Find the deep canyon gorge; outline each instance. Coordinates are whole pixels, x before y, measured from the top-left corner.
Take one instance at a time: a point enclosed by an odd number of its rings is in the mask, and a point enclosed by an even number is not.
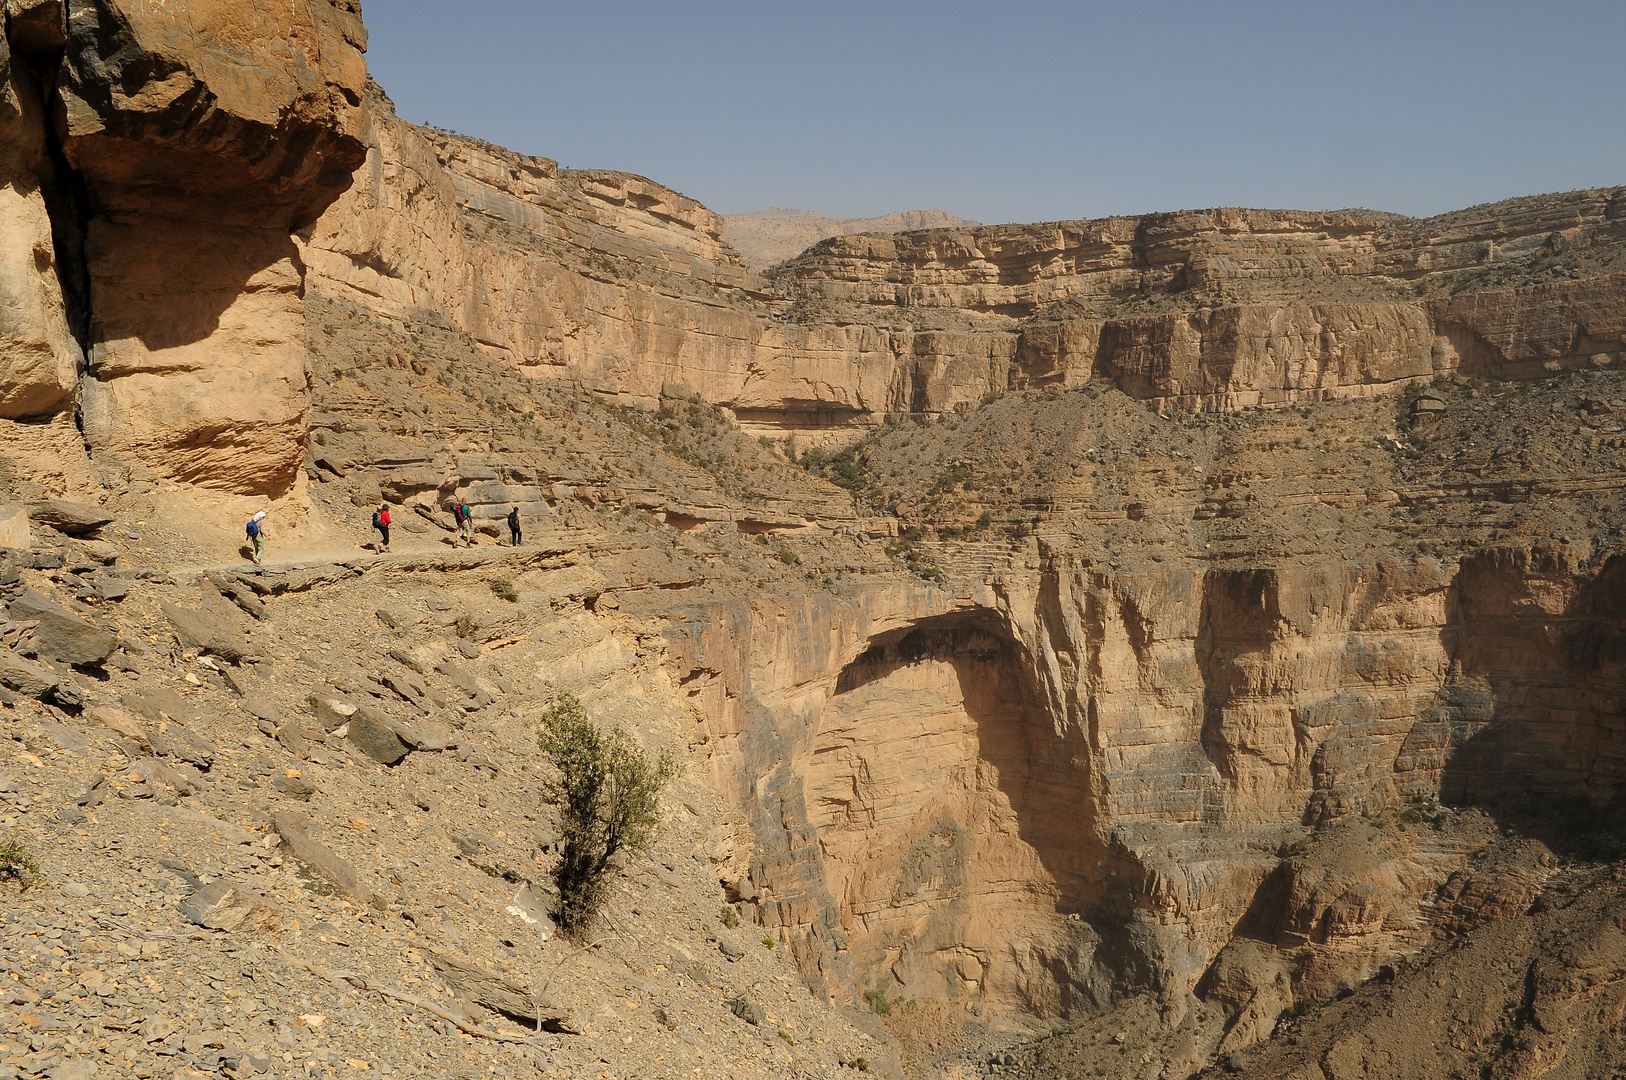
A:
[[[167,854],[238,877],[282,906],[282,935],[152,930],[145,942],[267,970],[341,924],[317,974],[330,998],[377,1011],[352,1044],[368,1049],[405,993],[449,1056],[514,1022],[502,1068],[518,1075],[850,1075],[859,1068],[915,1076],[1610,1076],[1626,1065],[1626,931],[1620,921],[1626,716],[1626,187],[1529,196],[1421,220],[1371,211],[1199,210],[1105,219],[837,234],[762,272],[747,267],[712,210],[644,176],[573,168],[404,120],[367,72],[360,4],[6,0],[0,61],[0,592],[0,716],[38,795],[7,797],[7,830],[63,860],[64,925],[109,927],[114,835],[157,860],[169,833],[86,820],[96,791],[146,767],[151,778],[101,809],[208,807],[226,854]],[[630,860],[605,938],[625,954],[586,970],[518,899],[545,890],[553,809],[539,808],[534,716],[554,688],[680,757],[682,781],[663,807],[670,832],[653,860]],[[264,1008],[215,1044],[136,1001],[98,1030],[51,1028],[22,947],[5,938],[9,1002],[35,1021],[2,1032],[17,1076],[159,1075],[151,1056],[235,1075],[353,1075],[318,1043],[321,1003],[258,976]],[[239,521],[270,512],[273,570],[243,560]],[[400,981],[358,957],[430,952],[461,954]],[[323,821],[349,877],[312,854],[288,807]],[[452,547],[448,501],[471,505],[482,546]],[[379,504],[396,514],[396,551],[362,554]],[[465,1075],[430,1057],[395,1056],[395,1075]],[[189,756],[170,724],[240,750]],[[106,635],[99,656],[58,645],[65,628]],[[510,506],[526,520],[527,547],[497,547]],[[496,969],[525,986],[525,1010],[489,988]],[[350,922],[299,907],[338,894]],[[48,961],[77,981],[84,949]]]

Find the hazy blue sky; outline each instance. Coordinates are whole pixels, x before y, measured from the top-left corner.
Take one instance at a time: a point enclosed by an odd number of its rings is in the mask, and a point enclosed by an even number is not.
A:
[[[1224,205],[1318,209],[1359,206],[1423,215],[1520,194],[1626,183],[1626,0],[1585,3],[1122,3],[1118,4],[838,2],[772,3],[528,3],[506,0],[365,0],[371,70],[408,120],[451,128],[571,166],[623,169],[651,177],[726,213],[789,205],[847,217],[934,206],[987,222],[1041,220]]]

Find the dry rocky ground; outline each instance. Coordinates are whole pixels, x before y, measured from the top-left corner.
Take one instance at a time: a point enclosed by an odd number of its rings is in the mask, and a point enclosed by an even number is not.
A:
[[[882,1069],[889,1052],[811,996],[774,940],[748,927],[726,927],[719,869],[738,857],[736,832],[705,782],[705,729],[659,666],[659,642],[640,621],[609,611],[606,577],[579,533],[571,546],[436,550],[210,574],[144,569],[113,541],[41,543],[6,593],[44,597],[78,627],[103,626],[117,648],[79,673],[51,666],[45,642],[37,664],[63,683],[45,702],[5,692],[4,828],[35,854],[44,880],[24,892],[9,886],[0,949],[5,978],[4,1067],[20,1075],[541,1076],[837,1075],[861,1058]],[[545,799],[533,718],[552,689],[578,692],[591,711],[632,727],[648,747],[673,750],[684,769],[663,798],[664,827],[650,858],[633,860],[596,941],[585,949],[554,934],[545,913],[556,808]],[[203,613],[206,652],[163,613],[166,604]],[[119,577],[127,593],[102,601],[83,583]],[[222,599],[209,580],[241,593],[257,619]]]

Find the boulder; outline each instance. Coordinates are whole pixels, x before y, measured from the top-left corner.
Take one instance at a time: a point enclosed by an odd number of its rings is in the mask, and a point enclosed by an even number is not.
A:
[[[167,765],[155,759],[143,758],[130,765],[130,773],[139,777],[139,782],[155,787],[167,787],[184,796],[194,795],[205,786],[201,776],[185,765]],[[230,841],[248,843],[254,835],[231,825],[244,839]],[[228,828],[224,823],[212,818],[208,818],[211,827]],[[198,819],[208,817],[195,812],[195,817],[188,819],[194,824],[205,824]],[[170,810],[180,810],[173,806]]]
[[[178,693],[164,689],[158,689],[139,694],[128,694],[123,697],[124,704],[145,720],[143,730],[147,740],[156,754],[193,764],[206,770],[212,767],[215,757],[215,749],[210,743],[187,728],[182,719],[194,716],[194,711]]]
[[[50,695],[57,687],[60,681],[54,672],[43,665],[31,662],[9,649],[0,647],[0,686],[7,688],[37,699]]]
[[[38,624],[29,640],[29,646],[38,656],[76,666],[101,665],[117,647],[117,636],[68,611],[31,587],[11,602],[8,611],[14,621],[37,620]]]
[[[351,702],[340,692],[320,687],[311,692],[308,699],[313,713],[324,731],[331,732],[349,722],[357,711],[357,706]]]
[[[122,696],[124,705],[135,713],[149,722],[171,722],[186,723],[197,719],[197,712],[190,702],[177,691],[162,687],[155,687]]]
[[[165,805],[156,803],[149,806],[151,812],[177,822],[198,828],[228,844],[235,845],[249,845],[262,838],[260,834],[222,820],[186,805]],[[204,787],[201,777],[188,777],[180,768],[171,770],[158,766],[158,778],[183,793],[192,793]]]
[[[243,611],[257,620],[262,620],[267,617],[268,611],[264,603],[257,597],[252,589],[240,580],[230,575],[210,573],[205,577],[224,598],[229,600]]]
[[[251,656],[245,630],[239,621],[235,608],[229,604],[212,588],[206,588],[204,602],[198,609],[184,609],[168,602],[161,602],[160,607],[175,628],[183,643],[233,662],[239,662]]]
[[[148,742],[157,754],[193,764],[205,770],[211,768],[215,758],[215,751],[212,745],[180,724],[171,722],[161,722],[146,729]]]
[[[540,1024],[541,1030],[559,1033],[574,1032],[566,1015],[522,987],[463,958],[438,950],[430,950],[428,960],[447,986],[456,991],[457,995],[517,1021],[529,1024]]]
[[[93,533],[114,520],[113,516],[96,507],[85,504],[63,500],[47,500],[30,504],[29,516],[32,522],[52,528],[68,535],[81,536]]]
[[[24,551],[30,550],[32,544],[29,515],[24,507],[14,504],[0,507],[0,548],[8,548]]]
[[[414,750],[425,752],[436,752],[454,748],[458,745],[456,738],[449,729],[427,718],[409,722],[388,717],[388,725],[400,740]]]
[[[105,602],[115,602],[123,599],[129,594],[129,584],[127,580],[114,572],[103,569],[95,572],[91,577],[91,583],[97,598]]]
[[[409,748],[397,735],[390,725],[384,723],[374,710],[358,710],[349,721],[348,737],[367,757],[386,765],[396,765],[409,753]]]
[[[406,671],[386,671],[375,677],[378,683],[392,691],[406,703],[422,708],[424,700],[427,696],[427,687],[418,679]]]
[[[373,891],[362,881],[354,868],[319,841],[308,835],[308,822],[301,816],[290,811],[279,811],[274,815],[273,826],[291,855],[315,873],[326,879],[363,905],[372,903]]]
[[[112,566],[122,554],[121,549],[115,544],[105,540],[90,538],[79,538],[72,542],[73,549],[86,560],[106,566]]]
[[[146,731],[133,715],[124,709],[111,706],[99,706],[87,710],[86,716],[90,720],[124,737],[144,746],[149,745]]]
[[[210,883],[179,903],[178,909],[183,918],[199,926],[224,931],[246,930],[256,932],[276,932],[282,928],[282,915],[280,910],[270,904],[259,894],[242,883],[223,876]]]
[[[759,1005],[751,998],[742,994],[731,999],[728,1003],[731,1012],[738,1017],[753,1026],[760,1026],[766,1019],[765,1014]]]
[[[316,793],[317,789],[314,784],[302,777],[290,777],[284,776],[275,778],[272,782],[272,788],[283,796],[300,801],[308,801]]]

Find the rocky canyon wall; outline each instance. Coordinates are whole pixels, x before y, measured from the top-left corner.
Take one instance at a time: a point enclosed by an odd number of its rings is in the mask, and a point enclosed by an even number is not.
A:
[[[1462,867],[1472,844],[1450,835],[1375,850],[1361,842],[1322,858],[1302,844],[1427,798],[1465,806],[1544,794],[1613,804],[1626,781],[1619,754],[1622,609],[1614,602],[1620,559],[1584,566],[1566,549],[1491,551],[1454,567],[1435,561],[1233,570],[1186,565],[1155,573],[1116,574],[1054,558],[980,586],[868,593],[860,603],[780,608],[768,602],[694,613],[667,633],[673,664],[709,707],[719,785],[749,811],[757,844],[749,872],[732,885],[767,927],[788,932],[808,974],[837,997],[867,987],[904,997],[955,998],[1052,1017],[1100,1007],[1131,991],[1234,996],[1250,970],[1246,1001],[1285,971],[1264,1032],[1298,996],[1334,993],[1430,939],[1433,895]],[[1241,937],[1270,958],[1235,959]],[[1229,984],[1214,982],[1223,952]]]
[[[365,89],[364,33],[354,4],[323,0],[278,13],[220,5],[158,6],[14,0],[7,15],[8,234],[7,374],[0,396],[9,418],[69,418],[97,459],[232,492],[278,495],[293,486],[306,425],[304,289],[398,320],[427,315],[466,332],[519,371],[643,408],[694,396],[729,409],[747,432],[812,442],[849,441],[888,417],[945,415],[1007,390],[1109,378],[1127,393],[1172,408],[1227,409],[1378,392],[1451,372],[1521,378],[1618,363],[1626,330],[1619,265],[1626,202],[1618,188],[1525,199],[1421,222],[1382,214],[1221,210],[1099,220],[835,237],[761,278],[723,240],[721,219],[694,200],[634,175],[580,170],[399,121],[381,91]],[[73,447],[71,430],[48,426],[7,436]]]
[[[357,4],[321,0],[282,11],[231,4],[160,5],[16,0],[7,7],[8,196],[7,295],[12,297],[4,397],[8,419],[38,420],[54,431],[71,420],[102,467],[139,469],[168,479],[243,493],[280,495],[294,484],[303,450],[306,401],[301,265],[289,233],[314,219],[348,184],[364,152],[358,131],[365,41]],[[63,449],[36,433],[36,461]]]
[[[1113,380],[1124,392],[1173,408],[1226,409],[1375,393],[1455,372],[1525,378],[1618,361],[1626,329],[1616,257],[1626,236],[1626,201],[1617,189],[1572,193],[1422,221],[1357,211],[1327,214],[1226,210],[1036,225],[941,229],[827,239],[765,279],[747,270],[722,238],[721,219],[694,201],[639,176],[574,170],[398,120],[381,92],[371,99],[371,160],[306,245],[315,286],[389,313],[415,305],[438,312],[530,376],[569,382],[637,408],[692,396],[729,408],[752,433],[847,442],[890,415],[943,415],[1013,388]]]
[[[1621,188],[1531,198],[1422,221],[1364,212],[1216,211],[832,238],[765,276],[746,269],[705,206],[641,176],[580,170],[403,122],[365,72],[359,10],[347,0],[266,6],[7,0],[0,76],[0,484],[30,500],[138,476],[243,495],[281,497],[309,482],[334,521],[388,497],[425,533],[447,495],[469,498],[491,528],[510,504],[561,533],[614,515],[677,568],[660,581],[623,566],[626,602],[662,626],[647,639],[703,719],[712,781],[750,831],[749,853],[717,862],[729,895],[790,946],[811,982],[838,998],[869,988],[1057,1017],[1148,990],[1176,1010],[1194,997],[1223,1003],[1238,1044],[1262,1036],[1297,995],[1344,988],[1428,937],[1476,919],[1472,828],[1378,837],[1375,822],[1445,804],[1502,813],[1529,797],[1613,805],[1626,781],[1626,572],[1619,556],[1626,455],[1618,372],[1626,344],[1626,196]],[[814,442],[863,440],[838,490],[741,433]],[[1433,382],[1421,420],[1384,395]]]

